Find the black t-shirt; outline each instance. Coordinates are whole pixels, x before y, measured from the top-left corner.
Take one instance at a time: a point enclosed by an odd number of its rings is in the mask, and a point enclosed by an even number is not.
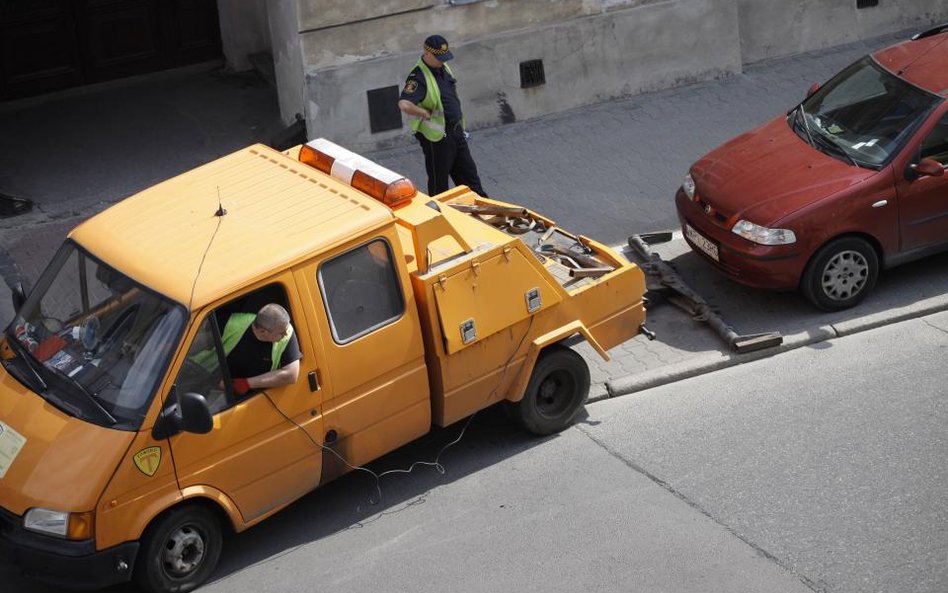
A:
[[[446,121],[449,127],[454,125],[461,120],[462,116],[460,101],[456,89],[456,79],[450,75],[444,67],[438,68],[429,67],[439,87]],[[416,66],[407,77],[405,85],[399,99],[406,99],[417,105],[423,101],[427,93],[426,81],[420,67]]]
[[[270,371],[272,366],[272,355],[273,343],[259,340],[254,335],[252,327],[248,327],[241,338],[227,357],[227,361],[232,378],[244,378],[256,376]],[[281,368],[301,358],[301,353],[295,331],[287,344],[277,368]]]

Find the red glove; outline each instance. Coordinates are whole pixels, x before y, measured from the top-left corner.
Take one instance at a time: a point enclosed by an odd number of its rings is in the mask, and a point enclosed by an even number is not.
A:
[[[246,394],[250,389],[250,387],[247,378],[234,378],[232,382],[234,394],[237,396],[242,396]]]

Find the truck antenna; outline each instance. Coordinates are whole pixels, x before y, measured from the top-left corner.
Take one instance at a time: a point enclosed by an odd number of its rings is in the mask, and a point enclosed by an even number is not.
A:
[[[220,195],[220,189],[217,185],[218,202],[219,206],[216,212],[215,211],[215,216],[222,217],[227,214],[227,210],[223,208]]]

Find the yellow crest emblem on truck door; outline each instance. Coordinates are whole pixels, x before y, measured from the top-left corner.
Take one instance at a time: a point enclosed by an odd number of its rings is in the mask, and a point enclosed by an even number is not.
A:
[[[141,472],[150,477],[155,474],[160,464],[161,458],[161,447],[153,446],[144,449],[135,454],[133,460],[136,466]]]

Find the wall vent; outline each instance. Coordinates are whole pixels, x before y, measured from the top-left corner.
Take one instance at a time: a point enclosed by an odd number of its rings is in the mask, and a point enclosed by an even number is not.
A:
[[[369,112],[371,134],[394,129],[399,129],[403,127],[402,116],[397,104],[400,96],[399,86],[390,86],[367,91],[367,96]]]
[[[856,9],[860,9],[878,6],[879,0],[856,0]]]
[[[520,63],[520,68],[521,88],[527,88],[539,86],[545,84],[545,76],[544,67],[542,59],[524,61]]]

